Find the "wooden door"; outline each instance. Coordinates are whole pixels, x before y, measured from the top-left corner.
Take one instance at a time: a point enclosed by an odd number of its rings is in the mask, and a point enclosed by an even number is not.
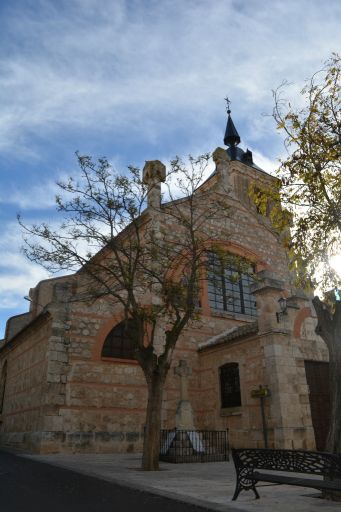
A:
[[[330,404],[329,381],[329,364],[325,362],[309,361],[305,361],[305,366],[307,382],[309,389],[309,397],[311,410],[312,422],[314,431],[317,450],[322,451],[326,450],[326,444],[330,421]]]

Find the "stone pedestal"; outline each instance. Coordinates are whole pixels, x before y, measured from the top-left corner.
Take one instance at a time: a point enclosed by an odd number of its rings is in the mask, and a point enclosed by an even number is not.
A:
[[[180,400],[177,407],[176,416],[176,429],[181,430],[188,430],[192,431],[195,429],[194,425],[193,412],[192,407],[188,399],[188,378],[192,372],[190,368],[187,365],[186,361],[180,359],[179,366],[174,369],[174,373],[180,377]]]
[[[195,429],[194,425],[193,412],[191,404],[188,400],[181,400],[178,404],[176,414],[176,429],[181,430],[188,430],[192,431]]]

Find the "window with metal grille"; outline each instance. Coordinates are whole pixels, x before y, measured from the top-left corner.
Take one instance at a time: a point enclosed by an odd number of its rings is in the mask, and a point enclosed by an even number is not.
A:
[[[228,263],[222,261],[218,254],[209,251],[208,256],[208,298],[210,307],[216,310],[219,310],[247,315],[256,317],[257,313],[255,299],[250,290],[250,286],[253,282],[252,273],[252,267],[250,266],[249,271],[244,270],[231,259]],[[245,265],[241,266],[245,269]]]
[[[241,406],[240,379],[239,376],[239,367],[238,363],[227,363],[219,368],[220,378],[221,402],[221,407],[223,408],[236,407]]]
[[[104,342],[102,350],[102,357],[116,358],[125,359],[135,359],[134,345],[133,336],[133,324],[130,319],[123,321],[114,327],[107,336]]]

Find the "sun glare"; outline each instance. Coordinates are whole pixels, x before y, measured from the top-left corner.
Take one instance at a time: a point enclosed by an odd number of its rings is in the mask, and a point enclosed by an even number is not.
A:
[[[341,253],[330,258],[330,263],[334,270],[341,276]]]

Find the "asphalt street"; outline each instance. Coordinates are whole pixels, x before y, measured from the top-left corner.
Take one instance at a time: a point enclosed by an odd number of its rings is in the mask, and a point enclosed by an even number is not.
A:
[[[190,505],[145,492],[134,490],[65,469],[24,458],[8,452],[0,451],[0,512],[101,512],[130,512],[134,511],[143,512],[204,512],[210,509]]]

